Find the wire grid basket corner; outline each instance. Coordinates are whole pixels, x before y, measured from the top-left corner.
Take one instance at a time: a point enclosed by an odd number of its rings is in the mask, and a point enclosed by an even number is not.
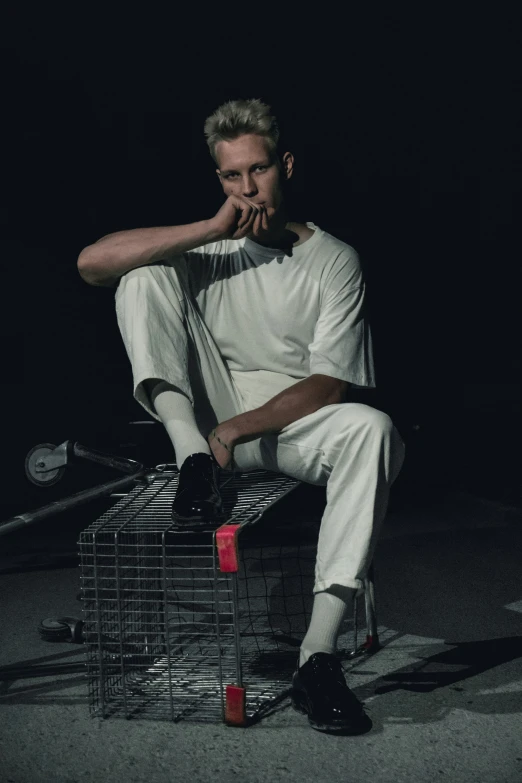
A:
[[[235,475],[222,484],[221,493],[227,514],[226,528],[236,528],[237,571],[223,572],[220,567],[215,531],[181,532],[173,528],[171,512],[179,477],[177,470],[165,470],[149,475],[145,484],[136,486],[82,533],[79,540],[90,712],[96,716],[203,722],[224,720],[246,726],[288,691],[312,609],[317,530],[306,524],[257,524],[266,511],[301,484],[298,480],[265,470]],[[228,715],[230,695],[238,692],[243,701],[239,720]]]

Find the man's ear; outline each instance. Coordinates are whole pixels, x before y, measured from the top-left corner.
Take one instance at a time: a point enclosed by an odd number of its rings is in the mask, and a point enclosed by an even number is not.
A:
[[[294,162],[294,157],[291,152],[285,152],[281,159],[282,170],[285,180],[289,180],[293,176]]]
[[[216,171],[217,176],[223,191],[223,193],[225,189],[224,185],[224,181],[221,176],[220,171],[218,168]]]

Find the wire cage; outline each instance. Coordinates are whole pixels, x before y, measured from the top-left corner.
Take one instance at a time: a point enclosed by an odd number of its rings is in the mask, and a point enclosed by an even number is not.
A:
[[[277,520],[258,522],[268,509],[300,485],[300,481],[266,470],[233,475],[220,486],[228,521],[221,528],[195,533],[175,530],[170,514],[180,475],[174,465],[147,476],[144,483],[135,487],[82,533],[79,540],[90,713],[101,718],[116,717],[179,721],[224,721],[231,725],[249,725],[287,694],[311,614],[318,525]],[[352,657],[378,645],[374,616],[373,577],[365,582],[367,642],[357,651],[357,601],[354,601],[354,618],[339,639],[349,645]]]

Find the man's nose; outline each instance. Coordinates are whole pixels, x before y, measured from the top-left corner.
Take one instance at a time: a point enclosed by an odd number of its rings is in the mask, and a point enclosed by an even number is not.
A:
[[[243,196],[246,198],[251,198],[258,194],[257,188],[254,181],[251,177],[249,177],[243,181]]]

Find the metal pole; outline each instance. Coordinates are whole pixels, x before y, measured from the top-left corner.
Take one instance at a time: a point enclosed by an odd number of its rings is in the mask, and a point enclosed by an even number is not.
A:
[[[75,441],[72,448],[74,460],[83,459],[118,470],[125,473],[130,474],[137,472],[142,467],[141,463],[131,459],[121,457],[94,449],[90,447],[86,447]]]
[[[98,486],[85,490],[63,499],[55,501],[36,510],[25,513],[19,514],[4,521],[0,521],[0,536],[25,526],[42,520],[55,514],[66,511],[109,494],[113,491],[130,485],[137,479],[149,473],[150,469],[144,468],[135,474],[114,480]]]

